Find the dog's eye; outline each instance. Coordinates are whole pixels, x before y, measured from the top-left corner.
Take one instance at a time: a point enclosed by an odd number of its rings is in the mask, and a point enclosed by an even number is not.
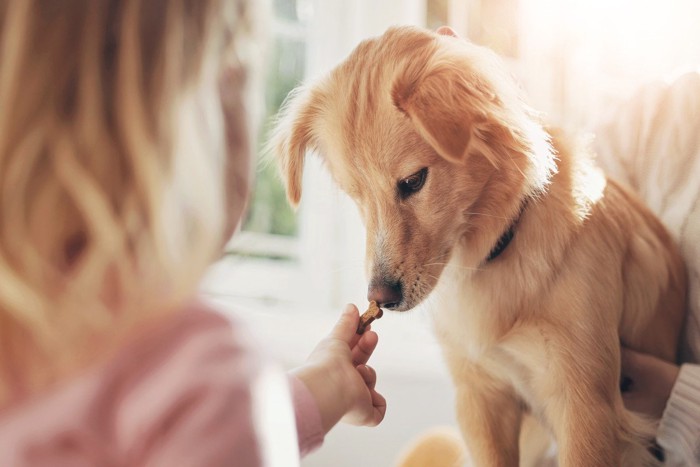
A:
[[[427,177],[428,169],[424,168],[419,171],[408,177],[399,181],[398,186],[399,193],[402,199],[406,198],[412,194],[418,192],[423,186]]]

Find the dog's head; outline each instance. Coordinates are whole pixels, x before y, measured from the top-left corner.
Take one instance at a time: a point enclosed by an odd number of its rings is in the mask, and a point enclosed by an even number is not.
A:
[[[289,200],[294,206],[300,202],[303,163],[307,150],[318,152],[336,182],[357,203],[367,231],[366,267],[370,282],[368,297],[388,308],[406,311],[419,303],[432,291],[458,243],[466,253],[460,265],[466,269],[479,265],[517,214],[523,197],[542,189],[552,173],[553,158],[546,134],[519,98],[517,89],[491,52],[458,38],[411,27],[390,28],[384,35],[361,43],[344,62],[321,80],[295,91],[286,103],[271,142],[279,161]]]

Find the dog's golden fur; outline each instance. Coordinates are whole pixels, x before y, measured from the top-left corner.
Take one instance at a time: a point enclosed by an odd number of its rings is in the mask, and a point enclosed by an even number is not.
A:
[[[653,215],[627,190],[604,177],[581,149],[553,130],[545,130],[518,95],[517,89],[491,52],[462,40],[411,27],[390,28],[383,36],[363,42],[348,58],[324,78],[297,91],[288,102],[271,141],[279,156],[290,202],[298,204],[301,194],[301,177],[305,152],[312,149],[320,154],[337,184],[357,202],[367,230],[367,271],[371,279],[398,281],[404,294],[397,310],[409,310],[430,296],[436,331],[456,386],[458,419],[472,458],[477,466],[518,465],[520,428],[525,414],[532,414],[556,438],[561,466],[654,465],[646,447],[652,435],[652,425],[624,409],[619,389],[620,343],[674,361],[685,302],[685,268],[671,238]],[[397,193],[397,182],[426,167],[428,174],[423,190],[404,198]],[[492,261],[485,260],[502,235],[513,224],[515,235],[506,249]]]

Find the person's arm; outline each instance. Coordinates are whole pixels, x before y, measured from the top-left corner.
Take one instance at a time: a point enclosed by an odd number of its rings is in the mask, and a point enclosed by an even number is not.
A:
[[[661,419],[657,434],[657,442],[665,450],[667,466],[681,466],[700,465],[700,365],[685,364],[680,367],[652,356],[632,351],[624,348],[622,352],[623,399],[628,409],[648,415],[655,419]]]

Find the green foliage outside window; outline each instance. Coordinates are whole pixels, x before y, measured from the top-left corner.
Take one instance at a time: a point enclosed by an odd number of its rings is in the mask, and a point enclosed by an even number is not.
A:
[[[274,161],[259,161],[253,194],[243,229],[247,231],[290,236],[296,235],[297,230],[296,216],[288,204],[283,186],[278,176]],[[258,143],[258,149],[263,146],[272,122],[287,94],[301,82],[304,76],[306,47],[304,41],[278,36],[274,41],[270,65],[267,75],[265,120]],[[279,4],[290,3],[276,0],[275,7]],[[289,11],[281,10],[280,14],[289,15]]]

